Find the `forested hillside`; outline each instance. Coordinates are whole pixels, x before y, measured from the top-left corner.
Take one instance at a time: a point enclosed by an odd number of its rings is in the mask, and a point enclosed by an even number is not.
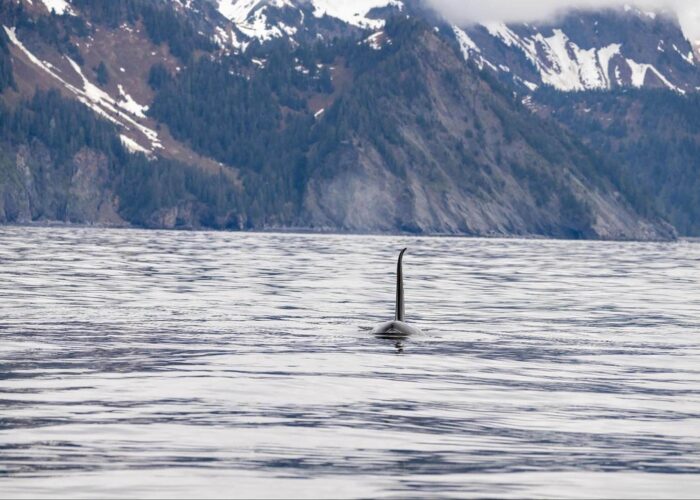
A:
[[[171,2],[163,0],[55,0],[49,13],[43,1],[14,0],[0,5],[0,221],[24,223],[65,222],[71,223],[171,228],[272,229],[486,235],[537,235],[571,238],[668,239],[676,234],[668,219],[684,234],[698,234],[696,95],[672,90],[645,91],[563,92],[545,84],[559,62],[537,62],[530,71],[517,52],[534,40],[554,41],[522,28],[457,29],[413,1],[392,3],[352,15],[328,3],[322,12],[316,2],[250,2],[246,9],[227,10],[214,1]],[[628,25],[668,33],[681,58],[660,58],[688,88],[696,77],[679,48],[677,25],[667,19]],[[577,44],[609,43],[615,31],[593,36],[571,21],[562,25]],[[617,68],[623,53],[640,59],[651,53],[637,46],[632,53],[618,50]],[[610,25],[627,26],[625,18],[614,14]],[[523,84],[538,71],[539,84]],[[513,66],[492,63],[498,55]],[[623,75],[619,84],[640,82]],[[643,71],[662,73],[648,64]]]
[[[537,97],[539,101],[548,105],[556,119],[567,125],[574,134],[616,164],[627,178],[634,180],[640,190],[644,191],[657,209],[684,235],[700,236],[700,94],[685,95],[653,90],[636,90],[638,91],[592,92],[564,94],[544,90]]]
[[[6,33],[4,31],[0,33],[0,92],[4,91],[6,88],[14,86],[15,84],[12,71],[12,62]]]
[[[82,104],[64,98],[56,91],[43,92],[38,91],[31,100],[21,102],[12,109],[5,106],[0,109],[0,172],[2,176],[0,184],[0,220],[26,222],[38,220],[111,225],[126,225],[130,223],[145,227],[182,226],[202,226],[239,229],[241,224],[236,208],[244,205],[239,192],[229,176],[208,174],[196,168],[162,158],[147,159],[143,154],[130,154],[122,144],[114,126],[96,116]]]

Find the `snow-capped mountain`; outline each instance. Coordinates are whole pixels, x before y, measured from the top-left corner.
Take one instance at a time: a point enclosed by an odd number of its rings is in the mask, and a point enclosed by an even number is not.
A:
[[[627,6],[623,9],[592,12],[572,12],[555,22],[507,25],[502,23],[453,28],[465,58],[501,74],[511,74],[514,81],[531,90],[546,84],[560,91],[571,91],[628,87],[660,87],[683,93],[697,90],[700,85],[700,75],[697,58],[691,43],[686,37],[672,12],[647,12]]]
[[[673,12],[668,10],[656,12],[626,6],[622,8],[597,11],[575,11],[557,20],[535,24],[515,24],[491,23],[483,25],[451,26],[451,30],[466,60],[471,60],[481,67],[499,73],[502,79],[510,79],[525,91],[532,91],[544,84],[562,91],[570,91],[627,87],[662,87],[683,93],[697,90],[700,86],[700,74],[696,52],[698,42],[688,40]],[[198,25],[223,52],[241,54],[253,43],[263,44],[282,39],[297,41],[336,36],[360,36],[361,32],[378,37],[386,18],[398,14],[430,17],[429,22],[441,24],[418,0],[206,0],[171,0],[174,7],[197,19]],[[78,9],[67,0],[41,0],[47,9],[57,13],[79,15]]]
[[[451,28],[465,58],[498,73],[505,78],[510,77],[516,85],[531,91],[542,85],[548,85],[562,91],[568,91],[630,87],[664,87],[681,93],[697,90],[700,86],[700,78],[694,44],[684,34],[674,13],[670,11],[651,12],[627,6],[620,9],[572,12],[554,22],[544,22],[537,24],[512,24],[494,23]],[[223,48],[242,51],[252,42],[264,43],[277,39],[313,38],[366,31],[377,38],[388,15],[404,14],[430,17],[430,22],[440,23],[418,2],[410,0],[362,0],[350,2],[333,0],[215,0],[214,7],[231,25],[220,22],[214,29],[214,40]]]
[[[651,104],[698,95],[700,80],[697,57],[673,13],[626,9],[572,12],[553,21],[524,24],[455,25],[426,7],[420,0],[9,0],[0,3],[0,113],[5,121],[20,119],[16,127],[0,128],[0,160],[15,166],[10,185],[0,178],[0,221],[43,219],[133,224],[157,227],[305,227],[362,231],[402,231],[483,234],[544,234],[568,237],[666,238],[674,234],[605,157],[608,151],[588,151],[565,127],[584,129],[592,119],[603,119],[596,132],[611,126],[623,138],[626,124],[617,122],[610,103],[579,105],[587,122],[575,121],[564,97],[595,89],[594,102],[620,88],[663,89]],[[625,100],[625,119],[633,120],[636,110]],[[684,146],[685,155],[675,163],[686,164],[694,149]],[[50,109],[58,119],[43,120],[41,109]],[[394,185],[402,186],[401,197],[389,196]],[[673,200],[674,185],[666,188],[664,200]],[[546,96],[555,94],[560,101],[548,105]],[[674,116],[664,116],[663,124],[674,124]],[[685,216],[684,228],[697,229]],[[17,136],[16,129],[35,135]]]
[[[208,0],[209,5],[224,19],[214,19],[214,40],[224,49],[231,49],[237,52],[245,50],[249,44],[255,42],[263,44],[278,39],[301,40],[341,35],[362,30],[380,30],[387,15],[401,11],[405,5],[399,0],[357,0],[350,2],[332,0]],[[194,11],[202,9],[202,4],[190,1],[181,5]]]
[[[250,38],[265,40],[275,37],[280,37],[286,34],[291,36],[296,33],[298,26],[288,25],[281,19],[278,13],[273,13],[270,20],[270,12],[289,10],[295,14],[291,17],[299,24],[304,24],[304,17],[309,14],[318,19],[325,17],[336,19],[349,25],[367,29],[379,29],[383,24],[383,20],[370,14],[376,9],[385,9],[391,7],[401,10],[402,4],[399,0],[355,0],[351,2],[346,2],[335,0],[310,0],[306,2],[294,2],[290,0],[218,0],[217,7],[219,12],[233,23]]]
[[[555,22],[543,22],[539,24],[512,24],[494,23],[472,26],[452,26],[452,31],[466,59],[503,75],[509,73],[514,83],[531,91],[542,85],[548,85],[562,91],[569,91],[626,87],[663,87],[679,92],[695,91],[700,85],[700,78],[694,44],[686,38],[672,11],[651,12],[627,6],[616,10],[573,12]],[[243,49],[253,41],[264,43],[278,38],[317,37],[353,29],[371,31],[377,36],[387,15],[402,12],[419,15],[427,13],[418,2],[393,0],[367,0],[348,2],[336,0],[218,0],[215,5],[218,12],[233,25],[227,28],[216,26],[215,40],[223,47],[229,46],[235,50]]]

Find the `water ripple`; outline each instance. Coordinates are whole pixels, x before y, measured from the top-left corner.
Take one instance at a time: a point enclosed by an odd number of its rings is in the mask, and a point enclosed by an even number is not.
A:
[[[675,243],[632,243],[297,235],[5,227],[0,229],[0,485],[3,497],[467,497],[626,498],[697,497],[700,480],[700,244],[688,240]],[[410,247],[405,261],[407,314],[426,334],[404,340],[373,338],[368,329],[393,315],[394,259],[402,246]]]

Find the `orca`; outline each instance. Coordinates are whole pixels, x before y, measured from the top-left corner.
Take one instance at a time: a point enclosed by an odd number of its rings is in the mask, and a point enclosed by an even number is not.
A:
[[[392,337],[403,337],[418,334],[422,334],[421,330],[406,323],[405,318],[404,291],[403,283],[402,260],[407,248],[404,248],[400,253],[397,266],[397,280],[396,295],[395,316],[394,320],[380,324],[373,328],[372,334],[381,336]]]

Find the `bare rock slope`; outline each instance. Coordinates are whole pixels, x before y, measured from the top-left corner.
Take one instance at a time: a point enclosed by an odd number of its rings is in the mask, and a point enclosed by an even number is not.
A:
[[[643,217],[633,202],[620,193],[613,165],[606,164],[555,125],[537,118],[473,68],[460,65],[459,54],[432,30],[423,30],[415,35],[415,43],[406,43],[359,77],[353,90],[326,119],[333,122],[327,125],[343,135],[342,145],[325,159],[324,167],[311,178],[305,199],[302,222],[315,227],[377,232],[399,230],[430,233],[492,235],[523,235],[546,234],[562,237],[581,237],[615,239],[663,239],[674,236],[673,228],[653,216]],[[337,123],[364,123],[368,125],[343,129]],[[395,79],[397,66],[406,69]],[[391,89],[378,94],[377,89]]]

